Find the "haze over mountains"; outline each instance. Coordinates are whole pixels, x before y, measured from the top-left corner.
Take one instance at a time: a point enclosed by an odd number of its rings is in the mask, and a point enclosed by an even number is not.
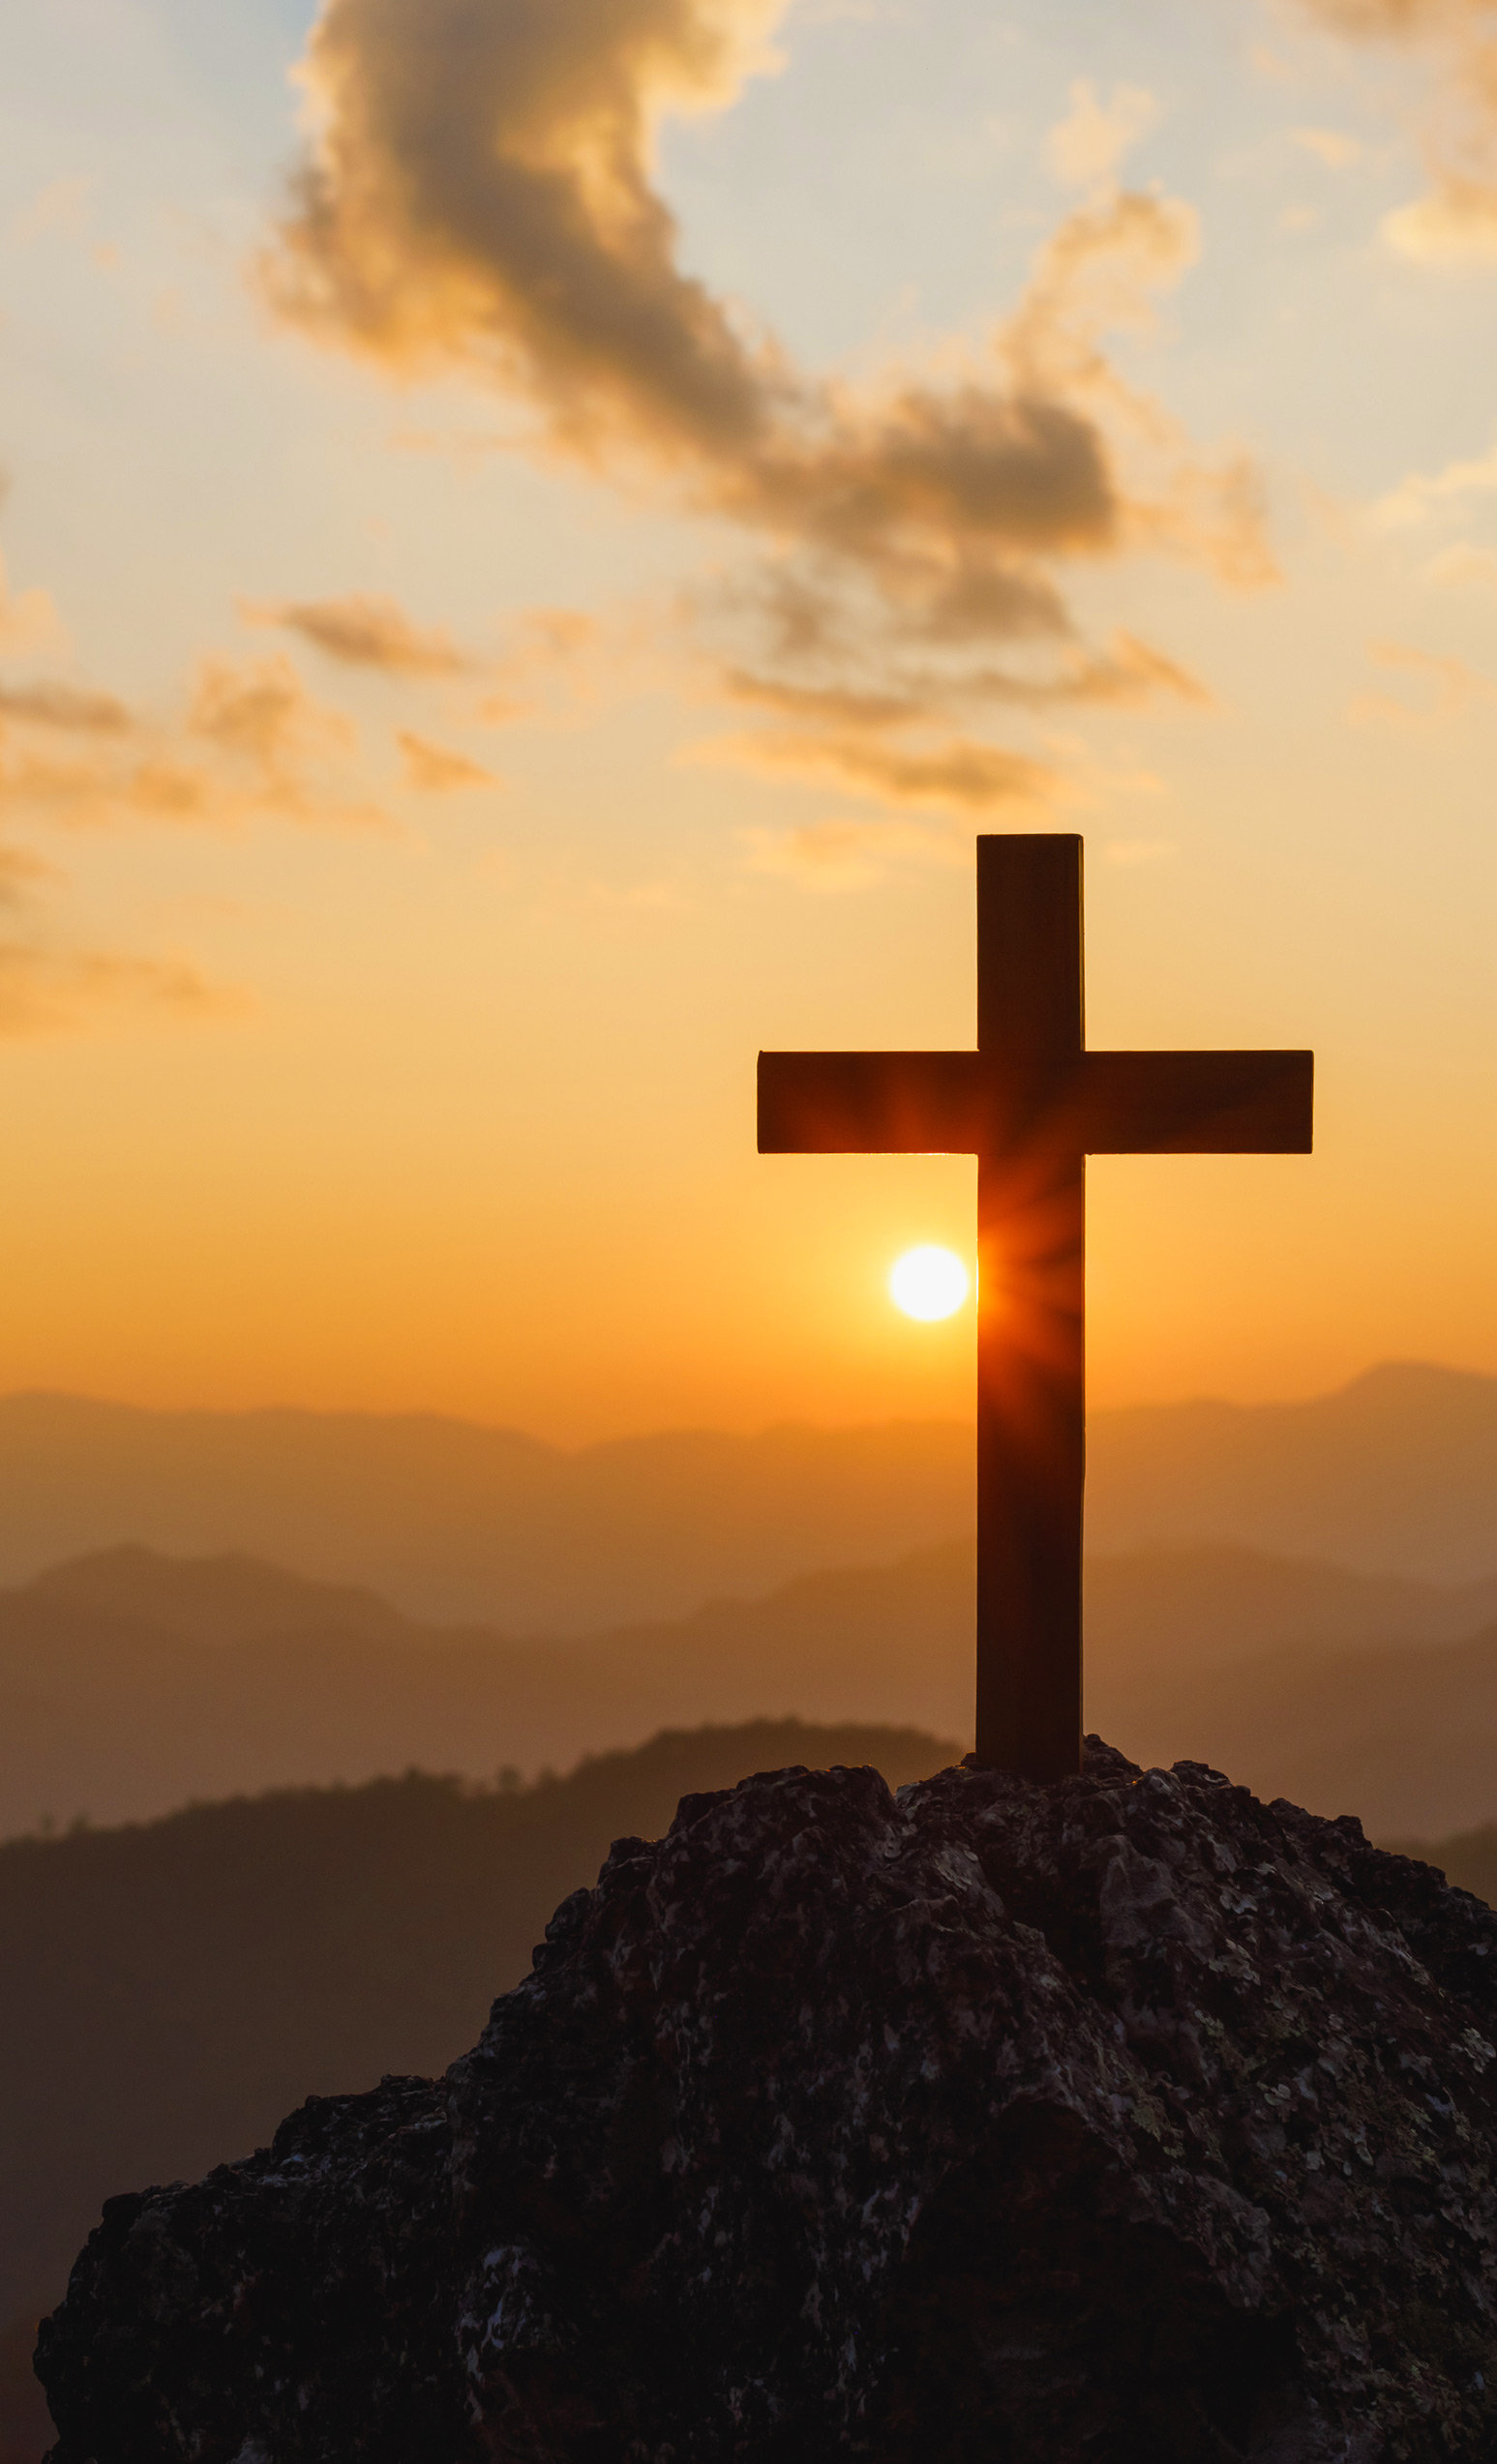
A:
[[[512,1635],[577,1634],[683,1615],[715,1596],[754,1597],[826,1567],[886,1562],[972,1530],[974,1466],[970,1430],[946,1422],[825,1431],[783,1427],[753,1437],[680,1431],[565,1452],[513,1432],[423,1415],[162,1412],[49,1395],[0,1399],[0,1583],[22,1583],[60,1561],[129,1541],[182,1557],[242,1551],[326,1582],[366,1584],[411,1617],[442,1622],[482,1622]],[[1497,1573],[1497,1379],[1432,1367],[1392,1365],[1312,1402],[1246,1407],[1208,1402],[1093,1412],[1089,1446],[1089,1544],[1103,1555],[1221,1541],[1360,1571],[1455,1584]]]
[[[0,1831],[155,1816],[182,1803],[271,1787],[366,1778],[413,1766],[487,1778],[502,1767],[569,1766],[581,1754],[638,1745],[662,1726],[780,1717],[914,1725],[969,1743],[973,1689],[973,1546],[964,1539],[885,1565],[808,1576],[758,1600],[710,1603],[688,1616],[587,1637],[534,1641],[418,1624],[364,1589],[317,1585],[243,1556],[179,1561],[135,1547],[78,1560],[0,1597]],[[1256,1787],[1330,1811],[1356,1810],[1373,1828],[1431,1831],[1478,1822],[1497,1811],[1497,1581],[1452,1588],[1361,1575],[1223,1546],[1090,1561],[1087,1721],[1145,1763],[1205,1758]]]
[[[156,1816],[190,1799],[422,1766],[470,1773],[572,1766],[581,1754],[637,1745],[663,1725],[786,1716],[890,1721],[967,1739],[973,1689],[972,1437],[958,1425],[644,1439],[567,1455],[520,1437],[451,1422],[299,1413],[175,1414],[24,1396],[0,1403],[0,1569],[20,1585],[0,1594],[0,1832]],[[1144,1762],[1208,1758],[1257,1787],[1392,1829],[1432,1832],[1490,1818],[1497,1798],[1497,1379],[1389,1367],[1315,1404],[1248,1408],[1202,1404],[1096,1415],[1089,1502],[1087,1720]]]

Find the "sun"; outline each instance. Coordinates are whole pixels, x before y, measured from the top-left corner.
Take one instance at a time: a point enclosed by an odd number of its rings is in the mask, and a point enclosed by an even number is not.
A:
[[[915,1247],[899,1258],[889,1273],[888,1288],[895,1304],[910,1317],[928,1322],[945,1318],[961,1307],[969,1292],[969,1275],[960,1258],[945,1248],[928,1244]]]

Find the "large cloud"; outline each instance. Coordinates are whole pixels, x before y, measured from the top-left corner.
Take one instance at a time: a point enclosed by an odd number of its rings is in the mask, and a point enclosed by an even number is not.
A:
[[[521,395],[535,413],[534,443],[634,484],[650,472],[689,504],[742,526],[765,550],[758,584],[736,586],[735,612],[759,620],[759,650],[791,609],[799,611],[794,665],[829,690],[858,690],[848,662],[879,660],[889,691],[910,698],[889,663],[922,653],[921,707],[936,716],[941,668],[996,640],[1072,651],[1061,570],[1148,547],[1197,558],[1234,581],[1259,578],[1268,566],[1250,473],[1203,464],[1163,413],[1123,387],[1101,348],[1108,329],[1147,322],[1153,294],[1177,281],[1197,250],[1189,210],[1158,194],[1117,192],[1108,165],[1144,124],[1142,99],[1126,97],[1128,125],[1063,147],[1069,175],[1094,167],[1101,181],[1043,250],[1028,293],[1010,321],[966,353],[856,390],[796,366],[775,338],[682,268],[675,225],[652,177],[655,132],[664,113],[721,108],[767,58],[778,0],[322,0],[303,68],[314,123],[289,212],[261,264],[262,281],[279,312],[319,339],[401,372],[455,371]]]

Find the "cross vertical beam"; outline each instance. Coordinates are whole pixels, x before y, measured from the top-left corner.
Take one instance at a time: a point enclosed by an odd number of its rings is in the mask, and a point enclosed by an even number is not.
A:
[[[976,1761],[1049,1782],[1080,1768],[1082,1742],[1082,1534],[1084,1469],[1085,1156],[1093,1152],[1310,1152],[1314,1056],[1308,1051],[1087,1053],[1084,1045],[1081,839],[1045,833],[978,839],[978,1046],[968,1052],[761,1053],[759,1062],[759,1145],[762,1153],[973,1153],[978,1161],[978,1590]]]
[[[976,1760],[1048,1781],[1079,1768],[1082,1735],[1082,1564],[1085,1449],[1085,1156],[1043,1139],[1044,1123],[1063,1108],[1084,1047],[1082,847],[1077,837],[990,836],[978,840],[978,1051],[1011,1087],[1001,1131],[978,1154]]]

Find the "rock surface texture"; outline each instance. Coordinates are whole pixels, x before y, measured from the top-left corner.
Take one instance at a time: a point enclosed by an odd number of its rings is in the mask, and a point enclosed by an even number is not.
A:
[[[1357,1826],[1261,1802],[1199,1765],[1143,1773],[1093,1740],[1084,1776],[1050,1787],[957,1768],[892,1796],[871,1769],[788,1770],[684,1802],[663,1841],[618,1841],[595,1886],[563,1903],[526,1982],[497,2003],[478,2047],[438,2082],[393,2078],[366,2095],[312,2101],[284,2124],[271,2148],[200,2182],[112,2200],[43,2337],[40,2365],[62,2435],[52,2464],[688,2464],[866,2456],[881,2464],[1348,2464],[1497,2458],[1497,1915],[1427,1868],[1371,1849]]]

